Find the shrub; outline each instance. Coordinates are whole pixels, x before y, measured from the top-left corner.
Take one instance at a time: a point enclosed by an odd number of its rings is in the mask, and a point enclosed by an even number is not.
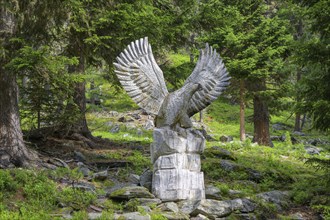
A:
[[[65,188],[59,194],[59,201],[70,206],[78,210],[86,208],[95,201],[97,197],[94,193],[73,188],[69,187]]]
[[[11,192],[16,190],[17,188],[17,184],[14,180],[13,176],[10,174],[9,170],[0,170],[0,191],[3,192]],[[0,196],[0,200],[2,200],[3,195],[1,192]]]

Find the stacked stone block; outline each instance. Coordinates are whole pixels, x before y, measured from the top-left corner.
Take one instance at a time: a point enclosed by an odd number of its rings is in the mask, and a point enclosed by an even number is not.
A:
[[[153,133],[154,141],[151,145],[151,158],[154,166],[153,171],[152,191],[154,195],[164,201],[174,201],[190,199],[193,200],[200,200],[205,198],[204,176],[201,171],[201,164],[200,155],[203,151],[205,147],[205,138],[197,131],[189,130],[185,130],[179,134],[178,132],[165,128],[156,128]]]

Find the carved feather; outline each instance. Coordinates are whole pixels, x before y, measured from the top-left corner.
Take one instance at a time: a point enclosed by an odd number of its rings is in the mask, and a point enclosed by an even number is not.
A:
[[[206,43],[206,48],[200,51],[200,55],[196,65],[192,73],[185,82],[185,84],[189,83],[189,82],[201,84],[203,89],[195,93],[190,101],[188,108],[188,112],[189,117],[202,110],[209,105],[218,97],[229,84],[229,78],[228,73],[219,54],[210,46]]]
[[[163,73],[155,61],[147,36],[131,43],[117,58],[117,62],[114,64],[116,73],[120,82],[129,95],[140,107],[153,114],[157,114],[164,99],[168,94],[163,75]]]

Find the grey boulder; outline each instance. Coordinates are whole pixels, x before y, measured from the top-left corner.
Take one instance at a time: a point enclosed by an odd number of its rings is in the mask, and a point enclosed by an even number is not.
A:
[[[129,186],[116,190],[111,193],[110,193],[109,197],[113,199],[119,199],[128,200],[132,198],[155,198],[148,190],[148,189],[144,187],[134,186]]]

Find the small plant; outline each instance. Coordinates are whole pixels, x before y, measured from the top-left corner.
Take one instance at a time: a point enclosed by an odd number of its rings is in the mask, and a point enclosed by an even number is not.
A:
[[[156,212],[152,212],[150,213],[151,219],[152,220],[169,220],[167,218],[160,213]]]
[[[54,171],[52,171],[51,176],[56,179],[60,179],[63,178],[71,180],[72,182],[76,182],[81,179],[83,178],[83,174],[81,172],[80,173],[78,168],[71,169],[63,167],[64,168],[60,167],[62,168],[58,168]]]
[[[140,214],[145,216],[146,214],[147,216],[147,213],[145,209],[141,206],[137,206],[137,210]]]
[[[316,206],[312,206],[312,208],[322,213],[323,213],[324,220],[325,219],[330,219],[330,205],[314,205]]]
[[[308,178],[294,183],[293,186],[292,195],[291,195],[295,203],[305,205],[309,203],[312,198],[314,194],[315,184],[315,182]]]
[[[54,206],[56,202],[56,194],[57,196],[56,184],[52,181],[47,178],[43,177],[42,179],[40,176],[40,179],[34,179],[36,180],[30,182],[23,187],[24,194],[28,200],[32,200],[34,204],[38,204],[37,208],[38,207],[43,207]]]
[[[284,141],[287,147],[292,147],[292,145],[291,136],[289,131],[286,131],[285,134],[285,141]]]
[[[94,193],[73,188],[69,187],[65,188],[59,194],[59,201],[70,206],[74,208],[79,210],[87,208],[87,207],[95,201],[97,197]]]
[[[97,219],[100,220],[107,220],[114,219],[114,212],[112,211],[103,211],[101,217]]]
[[[229,195],[230,187],[226,184],[219,182],[215,184],[216,187],[220,189],[222,195],[227,196]]]
[[[86,211],[77,211],[79,212],[74,212],[73,217],[70,219],[75,220],[86,220],[88,219],[88,215]]]
[[[201,169],[207,177],[208,178],[212,180],[218,180],[223,177],[226,176],[226,172],[222,169],[220,168],[219,163],[219,159],[213,158],[209,158],[205,160],[204,160],[201,165]]]
[[[138,174],[140,174],[147,168],[151,168],[152,166],[152,164],[150,158],[144,155],[139,151],[133,151],[126,159],[130,162],[132,163],[134,171]]]
[[[1,168],[0,173],[0,192],[3,192],[0,195],[0,201],[4,199],[4,193],[7,192],[7,193],[15,191],[17,188],[17,184],[14,179],[9,170],[2,170]]]
[[[252,146],[252,140],[250,138],[246,138],[244,142],[243,143],[244,148],[246,149],[250,149]]]
[[[125,206],[125,209],[132,212],[138,211],[138,207],[140,204],[138,200],[136,199],[132,199],[128,201]]]
[[[114,210],[118,210],[122,211],[123,210],[123,206],[122,203],[115,202],[111,200],[107,199],[109,200],[106,200],[103,204],[102,202],[102,206],[106,209],[105,210],[110,213],[114,211]]]

